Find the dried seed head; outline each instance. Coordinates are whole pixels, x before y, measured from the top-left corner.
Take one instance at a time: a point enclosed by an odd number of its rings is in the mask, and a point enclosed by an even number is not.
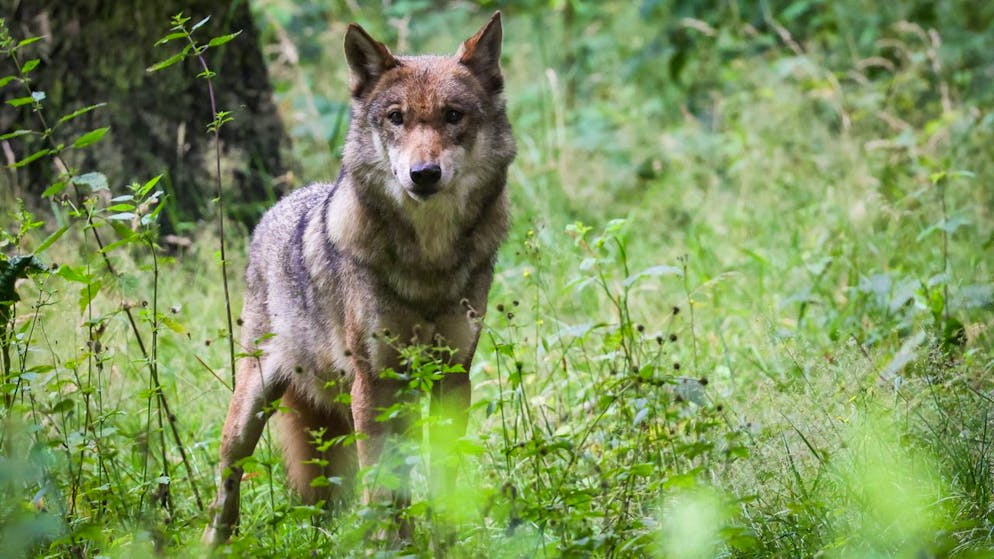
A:
[[[664,342],[664,340],[662,336],[660,335],[661,336],[656,336],[656,338],[655,339],[658,345],[662,345]]]
[[[516,307],[520,304],[518,300],[513,300],[512,303],[512,305]]]
[[[669,341],[672,342],[676,342],[678,338],[676,334],[670,334],[669,337]]]
[[[644,325],[640,324],[637,324],[636,326],[636,330],[641,333],[644,332],[645,328]]]
[[[674,315],[678,315],[680,312],[680,307],[678,306],[673,306],[672,310],[672,314]]]
[[[673,365],[673,369],[676,370],[680,370],[681,368],[681,366],[679,362],[674,362]]]
[[[699,379],[699,383],[703,386],[707,386],[709,383],[709,381],[707,377],[702,377]]]
[[[496,306],[496,310],[501,313],[503,313],[505,309],[504,305],[502,304],[497,304]]]
[[[236,320],[236,322],[238,326],[242,326],[244,324],[244,320],[240,317]]]

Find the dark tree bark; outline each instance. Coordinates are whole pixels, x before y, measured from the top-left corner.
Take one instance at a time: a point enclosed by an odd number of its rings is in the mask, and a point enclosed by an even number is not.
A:
[[[69,144],[81,133],[107,125],[111,129],[102,141],[83,150],[68,150],[65,155],[79,172],[98,171],[106,175],[115,194],[124,185],[165,173],[161,183],[172,198],[162,225],[168,231],[178,231],[211,213],[211,201],[216,195],[213,142],[206,128],[212,119],[206,80],[195,77],[201,70],[195,57],[153,74],[145,69],[183,48],[182,39],[154,47],[155,42],[169,31],[171,16],[181,12],[191,18],[188,27],[210,15],[210,21],[194,33],[199,42],[239,30],[241,35],[221,47],[210,49],[206,55],[209,66],[216,72],[215,85],[219,110],[231,111],[235,120],[222,128],[222,170],[228,215],[250,227],[268,204],[286,189],[290,145],[274,103],[270,82],[247,0],[220,1],[216,0],[0,0],[0,17],[5,17],[15,39],[41,35],[44,39],[24,48],[23,58],[41,58],[41,63],[32,73],[32,88],[46,93],[45,112],[51,121],[81,107],[106,101],[107,106],[79,118],[56,132],[57,140]],[[38,160],[16,174],[14,190],[26,198],[37,198],[57,173],[50,161]],[[15,108],[4,105],[0,117],[2,130],[40,127],[27,107]],[[32,148],[17,139],[10,140],[9,150],[22,158]],[[13,83],[0,92],[5,100],[24,93],[11,91]],[[15,73],[9,62],[2,61],[2,76]]]

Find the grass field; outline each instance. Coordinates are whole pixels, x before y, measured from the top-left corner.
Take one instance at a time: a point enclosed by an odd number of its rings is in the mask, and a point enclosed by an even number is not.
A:
[[[483,341],[473,366],[473,416],[455,501],[429,501],[420,464],[425,451],[414,446],[413,540],[398,547],[369,537],[391,514],[357,504],[333,516],[300,504],[284,485],[277,442],[266,433],[243,482],[241,533],[224,553],[256,557],[989,557],[994,555],[994,343],[994,225],[991,13],[950,1],[927,12],[918,3],[812,2],[702,5],[646,3],[528,3],[504,6],[506,91],[519,154],[509,174],[515,226],[500,255]],[[4,210],[4,270],[64,222],[73,226],[38,257],[50,269],[17,283],[18,301],[3,333],[8,353],[0,412],[0,557],[198,555],[206,502],[213,496],[220,430],[230,393],[224,302],[215,225],[202,223],[189,251],[168,257],[142,234],[110,229],[114,210],[92,213],[106,239],[126,239],[106,252],[118,275],[110,275],[82,216],[71,216],[64,212],[20,236],[17,212]],[[483,22],[491,9],[456,3],[441,11],[421,2],[396,3],[385,9],[280,0],[254,2],[283,116],[295,143],[303,183],[336,176],[348,80],[340,46],[347,22],[357,20],[402,52],[450,52]],[[234,307],[238,312],[247,232],[228,233],[227,250]]]

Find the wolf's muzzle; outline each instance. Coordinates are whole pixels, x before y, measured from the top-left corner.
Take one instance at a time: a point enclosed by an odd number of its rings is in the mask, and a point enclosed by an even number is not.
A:
[[[427,195],[434,194],[438,189],[438,183],[442,175],[442,171],[439,165],[431,163],[429,164],[418,164],[411,167],[410,174],[411,179],[414,184],[413,190],[416,194],[423,195]]]

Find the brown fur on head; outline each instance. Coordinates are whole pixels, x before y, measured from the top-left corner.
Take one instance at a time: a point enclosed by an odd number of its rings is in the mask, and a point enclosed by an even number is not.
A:
[[[351,171],[392,187],[385,193],[397,203],[404,203],[405,196],[421,203],[440,193],[482,187],[467,160],[487,166],[486,171],[506,166],[515,153],[501,93],[503,83],[499,62],[502,33],[499,11],[472,37],[464,42],[454,56],[394,56],[386,46],[374,40],[359,26],[351,25],[346,36],[345,49],[350,68],[353,97],[353,124],[345,154],[345,165]],[[423,169],[438,175],[434,180],[418,181]],[[488,130],[481,137],[484,122]]]

